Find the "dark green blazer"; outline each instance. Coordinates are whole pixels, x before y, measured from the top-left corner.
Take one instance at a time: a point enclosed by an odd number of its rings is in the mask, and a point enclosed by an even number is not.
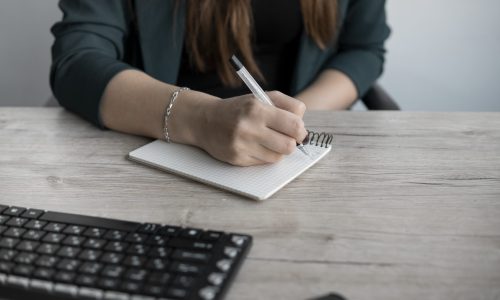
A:
[[[61,105],[101,127],[99,111],[101,97],[107,84],[118,72],[132,68],[139,68],[158,80],[172,84],[176,83],[181,60],[182,48],[184,44],[185,18],[185,1],[177,1],[181,4],[175,9],[176,0],[135,0],[135,15],[130,13],[129,0],[61,0],[59,5],[63,13],[63,20],[55,24],[52,29],[55,40],[52,49],[52,63],[50,81],[53,93]],[[312,40],[304,33],[301,41],[292,84],[292,93],[296,94],[308,86],[322,70],[331,68],[341,71],[351,78],[361,97],[382,73],[385,53],[384,44],[389,35],[390,31],[386,23],[385,0],[339,0],[340,12],[340,33],[336,44],[325,50],[318,48]],[[138,40],[140,52],[134,51],[133,40]],[[131,20],[136,15],[137,27],[133,26]],[[140,53],[141,59],[137,59],[136,53]]]

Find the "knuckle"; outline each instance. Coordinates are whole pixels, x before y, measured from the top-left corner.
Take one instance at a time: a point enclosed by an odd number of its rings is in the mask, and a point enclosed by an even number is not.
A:
[[[262,110],[262,106],[259,101],[253,98],[246,99],[242,106],[243,114],[244,116],[251,117],[258,116],[261,114]]]
[[[302,135],[304,126],[304,123],[302,119],[298,118],[293,118],[290,125],[291,134],[299,140]]]
[[[297,100],[296,102],[297,104],[297,108],[296,108],[299,115],[303,115],[305,112],[307,108],[305,104],[301,101]]]
[[[269,97],[273,98],[276,97],[282,97],[284,94],[282,92],[275,90],[268,92]]]
[[[289,140],[288,138],[284,144],[284,154],[286,154],[288,155],[294,152],[296,145],[296,144],[295,140],[294,140],[290,138]]]
[[[226,161],[227,162],[233,165],[242,165],[243,162],[242,159],[241,155],[239,153],[238,147],[236,143],[231,143],[233,144],[230,144],[227,150]]]
[[[287,155],[292,153],[295,149],[295,140],[291,138],[287,138],[286,140],[285,138],[281,144],[280,150],[279,152],[281,153],[277,153],[278,155],[285,154]]]

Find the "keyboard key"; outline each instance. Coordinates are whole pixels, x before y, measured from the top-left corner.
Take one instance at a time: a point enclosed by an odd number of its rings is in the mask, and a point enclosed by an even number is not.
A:
[[[84,286],[94,286],[96,283],[98,278],[96,276],[86,275],[80,275],[76,278],[75,282],[77,285]]]
[[[105,235],[106,230],[102,228],[92,227],[84,231],[83,235],[89,237],[96,238],[100,238]]]
[[[30,221],[26,223],[24,227],[30,229],[34,229],[39,230],[43,228],[47,223],[48,222],[37,220],[30,220]]]
[[[248,236],[236,235],[231,235],[231,240],[235,245],[240,247],[244,245],[249,238]]]
[[[31,264],[34,262],[38,255],[34,253],[25,252],[21,252],[15,257],[14,262],[22,264],[30,265]]]
[[[171,297],[177,299],[184,299],[186,298],[188,294],[187,290],[180,288],[169,288],[166,293],[167,298],[168,297]]]
[[[175,262],[171,265],[171,266],[170,270],[173,272],[185,274],[189,274],[196,275],[202,272],[202,267],[195,265],[185,263]]]
[[[181,227],[173,226],[164,226],[159,230],[159,234],[163,235],[168,236],[174,237],[178,235],[181,229]]]
[[[142,269],[130,269],[125,273],[124,277],[129,280],[136,281],[145,281],[146,277],[147,277],[148,273],[146,270]]]
[[[28,209],[28,210],[24,212],[21,216],[27,218],[32,219],[36,219],[42,215],[43,213],[43,211],[42,210],[34,209]]]
[[[60,256],[68,258],[75,258],[78,254],[80,251],[80,249],[75,247],[65,246],[64,245],[57,253],[57,255]]]
[[[86,262],[82,264],[79,270],[80,272],[92,275],[97,275],[102,268],[103,267],[102,264],[94,262]]]
[[[165,245],[168,239],[167,237],[159,235],[153,235],[155,236],[151,236],[146,242],[151,245],[157,246],[161,246]]]
[[[81,245],[86,239],[85,237],[70,235],[71,236],[67,236],[62,242],[62,244],[70,246],[74,246],[77,247]]]
[[[200,289],[199,294],[200,297],[204,300],[209,300],[214,299],[218,291],[218,288],[216,287],[211,286],[207,286]]]
[[[55,268],[66,271],[72,272],[76,271],[80,264],[81,263],[77,260],[73,259],[61,259]]]
[[[11,227],[3,233],[4,235],[5,236],[14,238],[18,238],[22,236],[26,231],[26,229],[14,227]]]
[[[145,264],[146,260],[144,257],[133,255],[129,256],[127,256],[123,262],[126,266],[135,267],[141,267]]]
[[[26,209],[21,207],[11,206],[11,207],[7,209],[4,211],[3,212],[4,215],[14,216],[17,217],[21,215]]]
[[[8,207],[9,206],[1,205],[0,206],[0,213],[1,213],[7,209]]]
[[[180,234],[181,237],[196,239],[201,236],[202,232],[201,230],[195,229],[191,229],[185,228],[187,229],[183,229]]]
[[[121,290],[128,293],[138,293],[141,289],[141,284],[137,282],[127,281],[126,281],[121,284]]]
[[[160,296],[162,295],[164,290],[162,286],[156,285],[146,285],[143,290],[147,295],[156,296]]]
[[[11,249],[15,247],[20,241],[19,239],[11,238],[1,238],[0,241],[0,248],[4,248]]]
[[[38,268],[34,271],[33,275],[34,277],[45,280],[50,280],[55,273],[56,272],[52,269],[46,268]]]
[[[96,261],[102,253],[102,251],[87,249],[86,249],[82,251],[78,257],[79,259],[83,260],[92,261]]]
[[[77,294],[78,290],[78,287],[74,285],[72,285],[56,283],[53,288],[53,294],[58,295],[56,296],[71,297]]]
[[[120,241],[125,238],[126,234],[126,232],[118,230],[109,230],[104,237],[106,239],[116,241]]]
[[[16,217],[12,218],[7,222],[4,224],[9,226],[22,227],[27,221],[28,223],[28,219],[19,217]]]
[[[133,244],[127,249],[127,253],[130,254],[140,255],[144,255],[148,252],[150,248],[149,247],[142,244]]]
[[[176,249],[172,255],[172,259],[176,260],[187,261],[195,262],[204,263],[208,262],[210,258],[210,254],[199,252],[195,252],[182,250],[178,249],[177,251]]]
[[[69,283],[73,282],[74,278],[76,277],[75,273],[71,272],[63,271],[58,271],[54,277],[54,279],[55,281]]]
[[[122,254],[111,252],[106,252],[105,254],[101,256],[100,261],[104,263],[111,264],[118,264],[124,257],[124,255]]]
[[[95,249],[99,249],[103,248],[106,243],[106,240],[93,238],[89,238],[83,245],[84,247],[89,248]]]
[[[9,217],[4,215],[0,215],[0,224],[4,224],[6,222],[11,218]]]
[[[153,258],[149,260],[146,266],[148,269],[152,269],[157,271],[161,271],[165,269],[167,265],[167,260],[159,258]]]
[[[147,239],[148,236],[144,234],[136,233],[132,233],[128,235],[127,234],[126,240],[127,242],[138,243],[144,243]]]
[[[0,273],[10,273],[10,272],[14,266],[14,263],[5,261],[0,261]]]
[[[155,233],[156,231],[160,229],[161,226],[157,224],[148,223],[144,223],[139,227],[137,231],[140,233],[151,234]]]
[[[200,250],[211,251],[213,248],[213,244],[208,242],[197,240],[188,239],[174,238],[176,239],[172,239],[168,242],[168,246],[176,248],[183,248],[193,250]]]
[[[37,253],[51,255],[56,253],[56,251],[61,247],[55,244],[44,243],[39,246],[37,250]]]
[[[57,257],[48,255],[42,255],[36,260],[35,264],[40,267],[51,268],[55,267],[56,263],[60,260]]]
[[[73,225],[68,225],[63,231],[63,233],[71,235],[81,235],[84,231],[87,228],[83,226]]]
[[[210,274],[208,278],[208,282],[216,286],[220,286],[224,280],[225,278],[225,274],[216,272],[214,272]]]
[[[0,225],[0,234],[1,234],[9,228],[6,226]]]
[[[101,278],[98,282],[98,286],[103,289],[108,290],[116,290],[118,286],[118,280],[117,280],[113,278]]]
[[[155,247],[151,249],[149,253],[149,256],[157,258],[165,258],[170,254],[172,250],[171,248],[163,247]]]
[[[168,282],[171,278],[171,274],[162,272],[155,272],[151,274],[148,280],[151,283],[155,284],[164,285],[168,283]]]
[[[16,247],[17,250],[24,251],[33,252],[38,247],[40,243],[32,241],[21,241]]]
[[[221,238],[223,233],[222,232],[214,231],[208,231],[203,234],[202,233],[201,239],[208,241],[216,242],[217,241]]]
[[[94,299],[98,300],[99,299],[103,299],[104,292],[102,290],[93,288],[81,287],[80,288],[78,291],[78,297],[84,299]],[[131,299],[134,300],[141,300],[139,299]]]
[[[31,229],[27,231],[26,231],[22,237],[25,239],[29,240],[38,241],[43,237],[45,233],[44,231]]]
[[[6,261],[10,261],[11,260],[17,255],[18,251],[6,249],[0,249],[0,260]]]
[[[106,245],[105,250],[109,251],[118,252],[124,252],[127,247],[128,249],[129,243],[122,242],[116,241],[111,241],[113,242],[108,242]]]
[[[188,289],[189,288],[195,283],[195,278],[188,276],[180,275],[182,276],[178,276],[174,279],[173,284],[174,285],[179,287]]]
[[[42,240],[44,242],[53,243],[57,244],[61,242],[66,236],[67,235],[56,233],[47,233]]]
[[[108,265],[102,270],[101,275],[107,277],[117,278],[121,276],[125,270],[123,267],[114,265]]]
[[[62,232],[66,226],[66,225],[60,223],[50,222],[44,228],[45,232],[46,231],[57,233],[58,233]]]
[[[12,273],[16,274],[17,275],[28,277],[32,275],[30,274],[34,271],[34,267],[30,265],[18,264],[12,269]]]

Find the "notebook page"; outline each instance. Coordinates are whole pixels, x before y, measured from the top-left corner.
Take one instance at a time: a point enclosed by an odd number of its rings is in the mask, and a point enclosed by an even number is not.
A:
[[[310,154],[309,158],[302,153],[299,149],[279,162],[274,164],[246,167],[239,167],[218,161],[199,148],[157,140],[129,153],[130,159],[208,184],[240,194],[258,200],[266,199],[302,173],[322,158],[330,151],[331,147],[327,148],[305,145],[304,146]]]

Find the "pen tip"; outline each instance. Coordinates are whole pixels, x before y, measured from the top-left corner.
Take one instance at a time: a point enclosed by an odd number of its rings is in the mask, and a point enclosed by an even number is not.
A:
[[[309,157],[310,157],[310,154],[309,153],[302,144],[300,144],[297,146],[301,151],[302,153]]]

